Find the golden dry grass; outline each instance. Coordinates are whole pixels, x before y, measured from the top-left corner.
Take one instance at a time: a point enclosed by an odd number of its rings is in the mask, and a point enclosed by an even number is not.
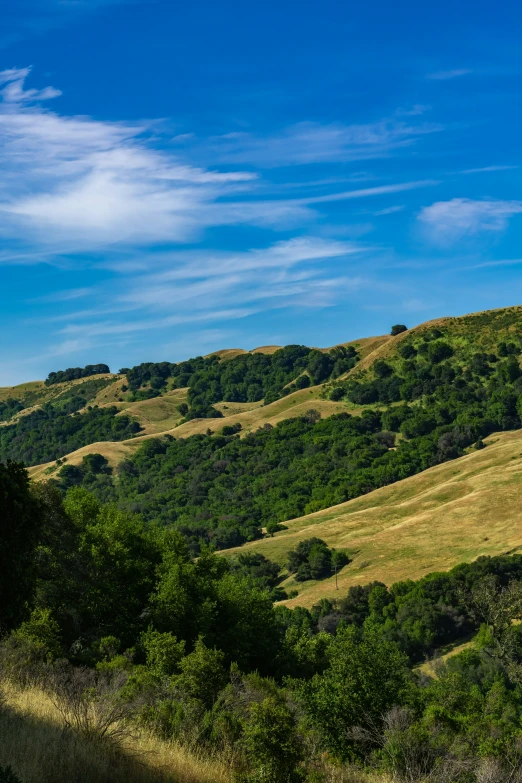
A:
[[[378,580],[388,584],[407,578],[415,579],[433,571],[446,570],[461,562],[470,561],[481,555],[497,555],[522,549],[522,430],[492,435],[485,448],[345,503],[286,523],[287,529],[273,537],[250,543],[243,547],[260,552],[284,566],[287,554],[300,540],[314,536],[324,539],[330,546],[347,549],[353,553],[353,561],[338,574],[339,591],[345,591],[352,585]],[[285,587],[299,589],[299,596],[286,604],[310,606],[322,598],[331,598],[336,596],[335,578],[296,585],[291,576],[286,582]]]
[[[74,386],[80,385],[86,382],[98,379],[110,378],[118,379],[119,376],[110,373],[108,374],[98,374],[75,380],[46,386],[44,381],[33,381],[11,387],[0,387],[0,402],[9,398],[19,400],[23,402],[29,399],[33,399],[39,405],[52,400]]]
[[[229,767],[217,757],[207,758],[193,754],[177,745],[165,742],[144,733],[132,734],[119,746],[93,742],[70,731],[66,732],[60,715],[49,698],[37,688],[21,690],[5,682],[1,687],[3,701],[0,713],[0,766],[10,765],[24,783],[175,783],[229,783],[232,777]]]
[[[235,358],[241,355],[262,353],[269,355],[274,353],[282,347],[278,345],[272,345],[268,346],[261,346],[250,351],[241,348],[223,349],[218,350],[207,355],[205,358],[212,356],[217,356],[221,359],[225,359],[226,360]]]
[[[296,391],[283,398],[265,406],[261,403],[245,403],[241,412],[233,413],[223,409],[222,403],[217,406],[226,414],[226,421],[222,419],[203,419],[193,420],[179,426],[172,434],[176,437],[186,437],[190,435],[204,433],[209,428],[214,432],[219,432],[223,426],[238,423],[242,424],[242,435],[255,430],[268,423],[273,425],[285,419],[302,415],[311,408],[318,410],[324,417],[350,409],[345,402],[335,402],[321,399],[322,385],[309,388]],[[239,406],[239,403],[223,403],[227,406]]]
[[[121,413],[132,416],[139,422],[143,429],[143,435],[154,435],[175,428],[182,419],[177,406],[186,401],[188,389],[184,388],[167,392],[162,396],[143,401],[115,403]]]
[[[463,642],[461,641],[452,644],[438,654],[436,658],[427,661],[415,667],[415,670],[422,672],[432,678],[437,679],[440,664],[474,646],[474,641],[471,639]]]
[[[86,454],[102,454],[108,461],[110,466],[114,468],[125,459],[130,458],[139,445],[138,438],[137,441],[108,442],[106,441],[93,443],[83,447],[73,452],[65,457],[68,464],[75,465],[79,465]],[[60,469],[55,462],[51,462],[27,468],[30,477],[35,480],[45,480],[52,477],[55,472]]]
[[[11,387],[0,387],[0,401],[2,401],[9,398],[22,399],[29,393],[41,393],[47,389],[43,381],[33,381]]]

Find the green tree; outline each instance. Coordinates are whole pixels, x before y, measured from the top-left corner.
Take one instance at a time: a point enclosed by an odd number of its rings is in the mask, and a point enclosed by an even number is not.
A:
[[[253,783],[298,783],[304,776],[300,764],[303,758],[303,749],[298,736],[295,716],[281,698],[276,696],[269,696],[259,703],[251,704],[248,720],[244,722],[243,745],[250,772],[246,778]]]
[[[296,691],[311,726],[318,731],[327,749],[339,760],[346,761],[357,757],[359,749],[351,730],[357,727],[373,729],[381,723],[386,711],[403,699],[408,680],[405,656],[401,653],[395,643],[384,640],[376,630],[369,629],[362,635],[354,626],[338,631],[337,636],[328,649],[328,667],[322,675],[315,674],[310,681],[297,683]]]
[[[184,655],[185,645],[185,641],[178,641],[176,637],[170,632],[161,633],[150,628],[141,635],[140,642],[146,653],[146,662],[147,666],[154,674],[162,676],[169,676],[179,671],[180,663]]]
[[[200,637],[196,642],[194,650],[180,661],[181,674],[173,682],[190,696],[203,702],[207,709],[211,707],[219,692],[226,684],[228,677],[224,664],[224,654],[221,650],[208,648]]]
[[[34,553],[41,533],[43,517],[42,510],[37,500],[30,490],[28,475],[23,466],[12,461],[6,464],[0,463],[0,634],[4,633],[18,624],[26,612],[27,602],[31,599],[35,585],[36,575]]]

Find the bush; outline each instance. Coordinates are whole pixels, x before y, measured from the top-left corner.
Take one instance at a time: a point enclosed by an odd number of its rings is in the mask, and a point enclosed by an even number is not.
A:
[[[250,770],[245,779],[251,783],[298,783],[304,776],[300,766],[304,753],[298,737],[296,719],[282,699],[271,695],[260,702],[251,705],[248,719],[244,724],[243,745]]]
[[[126,737],[129,733],[128,722],[135,711],[135,705],[129,700],[122,699],[120,693],[128,678],[127,674],[121,670],[116,672],[99,671],[83,667],[74,667],[65,659],[47,668],[47,676],[44,685],[45,689],[67,728],[91,739],[112,741]]]
[[[375,373],[378,378],[386,378],[393,374],[393,369],[388,363],[383,360],[378,360],[374,362],[373,367]]]
[[[110,372],[109,366],[105,364],[99,364],[95,365],[88,365],[83,368],[78,367],[49,373],[45,383],[47,386],[55,384],[87,377],[97,374],[105,374]]]
[[[401,333],[407,331],[407,327],[405,325],[401,324],[396,324],[391,327],[391,332],[389,333],[393,336],[396,336]]]
[[[300,390],[301,389],[308,388],[310,385],[310,378],[307,374],[303,374],[296,379],[295,384],[296,389]]]
[[[242,427],[241,423],[237,423],[232,425],[225,425],[221,431],[221,435],[226,436],[231,436],[241,431]]]
[[[330,400],[334,401],[338,401],[342,399],[344,397],[346,390],[343,386],[339,385],[333,388],[330,393]]]
[[[45,675],[48,659],[48,651],[44,643],[25,637],[14,632],[4,640],[0,648],[0,667],[3,678],[23,688],[41,683]]]
[[[295,572],[297,581],[305,581],[309,579],[321,579],[331,576],[332,572],[332,552],[328,547],[324,541],[318,538],[311,538],[300,542],[295,549],[288,552],[288,571]]]
[[[453,351],[452,347],[448,344],[444,342],[440,341],[436,341],[429,344],[428,350],[427,354],[431,362],[435,364],[439,363],[445,359],[449,358],[453,355]]]

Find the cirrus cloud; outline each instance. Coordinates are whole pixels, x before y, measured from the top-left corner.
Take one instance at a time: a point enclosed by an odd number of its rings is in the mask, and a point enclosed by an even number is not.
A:
[[[522,212],[522,201],[486,200],[474,200],[466,198],[455,198],[448,201],[437,202],[421,210],[418,219],[428,233],[431,239],[440,244],[445,244],[449,242],[476,235],[483,232],[500,232],[506,228],[511,217]]]

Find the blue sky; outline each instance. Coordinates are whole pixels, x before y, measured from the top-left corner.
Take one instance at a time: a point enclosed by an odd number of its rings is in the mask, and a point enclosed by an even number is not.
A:
[[[340,0],[266,2],[141,0],[0,0],[0,278],[2,292],[0,386],[46,376],[50,370],[105,361],[113,370],[148,360],[178,360],[220,348],[296,343],[323,346],[389,330],[391,323],[415,324],[431,318],[522,303],[522,150],[520,84],[522,60],[519,38],[522,10],[518,3],[347,3]]]

